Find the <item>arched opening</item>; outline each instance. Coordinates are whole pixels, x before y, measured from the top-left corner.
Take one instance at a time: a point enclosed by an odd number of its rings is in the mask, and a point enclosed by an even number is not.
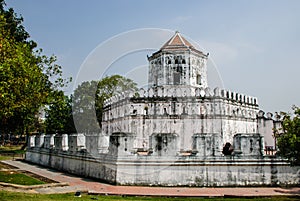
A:
[[[253,141],[254,140],[250,139],[250,154],[253,150]]]
[[[223,148],[222,154],[223,153],[225,155],[231,155],[233,151],[234,150],[232,145],[228,142],[227,142]]]
[[[148,108],[147,105],[144,109],[144,115],[148,115]]]
[[[182,114],[186,115],[187,114],[186,107],[184,105],[182,109]]]
[[[203,84],[202,83],[202,79],[201,75],[198,74],[196,79],[196,83],[199,85]]]

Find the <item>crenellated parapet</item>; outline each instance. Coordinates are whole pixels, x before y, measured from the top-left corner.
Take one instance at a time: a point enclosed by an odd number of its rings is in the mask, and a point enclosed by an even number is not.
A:
[[[218,96],[228,100],[234,101],[245,104],[258,105],[258,102],[256,97],[249,96],[228,90],[223,89],[221,90],[217,88],[213,91],[215,92],[214,95],[218,94]]]
[[[85,134],[81,133],[76,133],[78,134],[41,134],[31,135],[29,138],[28,148],[43,149],[53,149],[57,151],[68,151],[73,152],[80,151],[84,149],[86,149],[86,138]]]
[[[283,132],[281,128],[282,128],[282,118],[284,117],[280,116],[276,111],[275,115],[274,115],[270,112],[265,113],[264,111],[260,110],[257,114],[257,124],[258,132],[264,136],[266,150],[272,151],[276,150],[276,134],[281,134],[279,133]]]
[[[209,98],[219,98],[224,99],[229,101],[238,102],[242,104],[253,105],[258,106],[258,102],[256,97],[249,96],[239,93],[228,90],[216,88],[212,91],[209,87],[205,88],[201,88],[186,86],[157,86],[159,87],[154,87],[147,89],[141,89],[136,92],[132,91],[126,91],[116,95],[108,99],[104,103],[104,107],[114,104],[127,99],[134,98],[141,98],[139,99],[148,98],[154,98],[158,97],[165,98],[198,98],[202,99]]]

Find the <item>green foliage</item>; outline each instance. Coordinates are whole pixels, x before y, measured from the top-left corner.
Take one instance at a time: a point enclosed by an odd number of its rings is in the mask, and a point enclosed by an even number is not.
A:
[[[35,59],[31,52],[30,47],[25,44],[18,43],[11,39],[0,33],[0,38],[2,35],[2,47],[0,51],[0,93],[1,98],[0,103],[2,109],[0,112],[0,117],[2,121],[2,127],[7,128],[6,132],[15,130],[12,128],[19,129],[32,120],[42,104],[46,102],[50,89],[45,82],[45,76],[40,68],[35,63]],[[13,127],[9,126],[13,124]]]
[[[1,146],[0,149],[0,161],[3,160],[12,160],[16,158],[22,157],[25,153],[25,150],[20,149],[23,147],[20,145],[15,145],[13,146]],[[1,168],[1,162],[0,164],[0,170]]]
[[[114,75],[112,76],[106,77],[99,81],[97,86],[96,97],[96,113],[98,122],[101,124],[102,120],[103,108],[104,101],[106,100],[114,95],[119,94],[126,91],[137,91],[137,84],[132,80],[119,75]]]
[[[69,134],[71,133],[75,133],[76,131],[73,120],[72,109],[72,95],[70,98],[64,95],[63,91],[58,91],[56,97],[56,98],[52,103],[46,110],[46,119],[45,123],[46,129],[46,133],[61,133],[59,134],[65,133]]]
[[[126,91],[130,90],[137,91],[137,84],[130,79],[128,79],[119,75],[113,75],[104,78],[100,81],[96,81],[84,82],[80,85],[77,88],[74,92],[73,106],[73,110],[74,120],[76,123],[76,128],[78,132],[98,132],[101,125],[102,120],[103,106],[104,101],[116,94]]]
[[[5,10],[4,7],[6,4],[4,0],[0,0],[0,11],[3,16],[5,19],[5,23],[2,22],[1,25],[8,32],[12,35],[17,42],[27,43],[31,48],[32,49],[36,47],[36,43],[32,41],[29,41],[27,40],[30,36],[28,32],[26,32],[24,26],[22,25],[23,19],[23,17],[21,16],[17,16],[12,7],[7,10]]]
[[[33,185],[44,184],[46,183],[39,180],[29,176],[25,175],[25,174],[12,171],[0,171],[0,182],[10,183],[14,184],[25,185]]]
[[[62,79],[62,73],[61,66],[55,64],[56,60],[55,56],[48,57],[42,54],[42,50],[33,51],[37,44],[29,39],[28,41],[29,36],[22,24],[23,18],[17,16],[11,8],[7,10],[4,9],[5,2],[0,0],[0,98],[0,130],[1,137],[9,133],[18,133],[22,134],[37,130],[38,118],[39,111],[41,107],[52,102],[56,97],[56,90],[69,82],[69,79]]]
[[[281,113],[284,115],[282,125],[282,134],[277,134],[277,145],[279,150],[278,154],[283,157],[288,158],[292,165],[300,165],[300,108],[295,106],[293,109],[294,110],[294,114],[293,115],[285,113]]]
[[[18,154],[22,154],[26,152],[20,148],[22,147],[20,145],[16,145],[14,146],[1,146],[0,149],[0,154],[5,153]]]
[[[87,82],[89,81],[85,82],[84,82],[75,89],[73,97],[73,116],[77,132],[84,132],[86,133],[99,132],[99,126],[96,118],[95,107],[95,94],[97,87],[97,81],[93,81]]]

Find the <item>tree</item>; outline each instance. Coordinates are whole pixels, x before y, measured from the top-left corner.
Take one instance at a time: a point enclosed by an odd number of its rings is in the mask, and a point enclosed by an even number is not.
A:
[[[276,136],[277,138],[277,144],[279,151],[278,150],[278,155],[288,159],[293,165],[300,165],[300,108],[295,106],[293,107],[294,113],[293,115],[286,113],[282,113],[283,115],[282,128],[282,134],[278,134],[278,131]]]
[[[126,91],[137,91],[137,84],[132,80],[119,75],[113,75],[104,78],[98,82],[98,84],[96,94],[96,111],[97,119],[101,126],[103,110],[103,107],[104,101],[113,96],[117,94],[119,94]]]
[[[97,88],[98,81],[86,81],[81,84],[74,90],[73,101],[73,117],[77,132],[82,132],[86,133],[95,132],[99,132],[99,125],[96,118],[95,99],[95,95]]]
[[[63,91],[59,91],[56,99],[46,110],[46,119],[45,121],[46,133],[58,133],[62,134],[65,133],[69,134],[77,132],[76,131],[73,120],[72,109],[72,96],[69,97],[64,95]]]
[[[137,84],[130,79],[123,77],[119,75],[114,75],[103,78],[102,80],[98,81],[83,82],[82,84],[78,86],[74,92],[73,107],[73,115],[76,128],[78,132],[99,132],[99,128],[101,127],[103,108],[104,101],[116,94],[130,90],[135,91],[137,90]]]
[[[37,121],[40,108],[50,103],[55,99],[56,93],[59,87],[63,87],[68,82],[68,78],[63,80],[61,66],[57,65],[55,56],[48,57],[42,54],[42,50],[34,50],[36,43],[28,39],[29,35],[25,30],[22,24],[23,18],[17,16],[12,8],[5,10],[4,8],[5,2],[2,0],[0,2],[0,98],[0,104],[1,108],[0,113],[0,133],[1,137],[10,133],[19,133],[21,134],[36,130],[34,125]]]

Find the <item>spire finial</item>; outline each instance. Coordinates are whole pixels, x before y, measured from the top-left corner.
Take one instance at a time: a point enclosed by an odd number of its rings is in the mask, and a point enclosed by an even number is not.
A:
[[[180,32],[177,30],[176,29],[175,34],[178,34]]]

